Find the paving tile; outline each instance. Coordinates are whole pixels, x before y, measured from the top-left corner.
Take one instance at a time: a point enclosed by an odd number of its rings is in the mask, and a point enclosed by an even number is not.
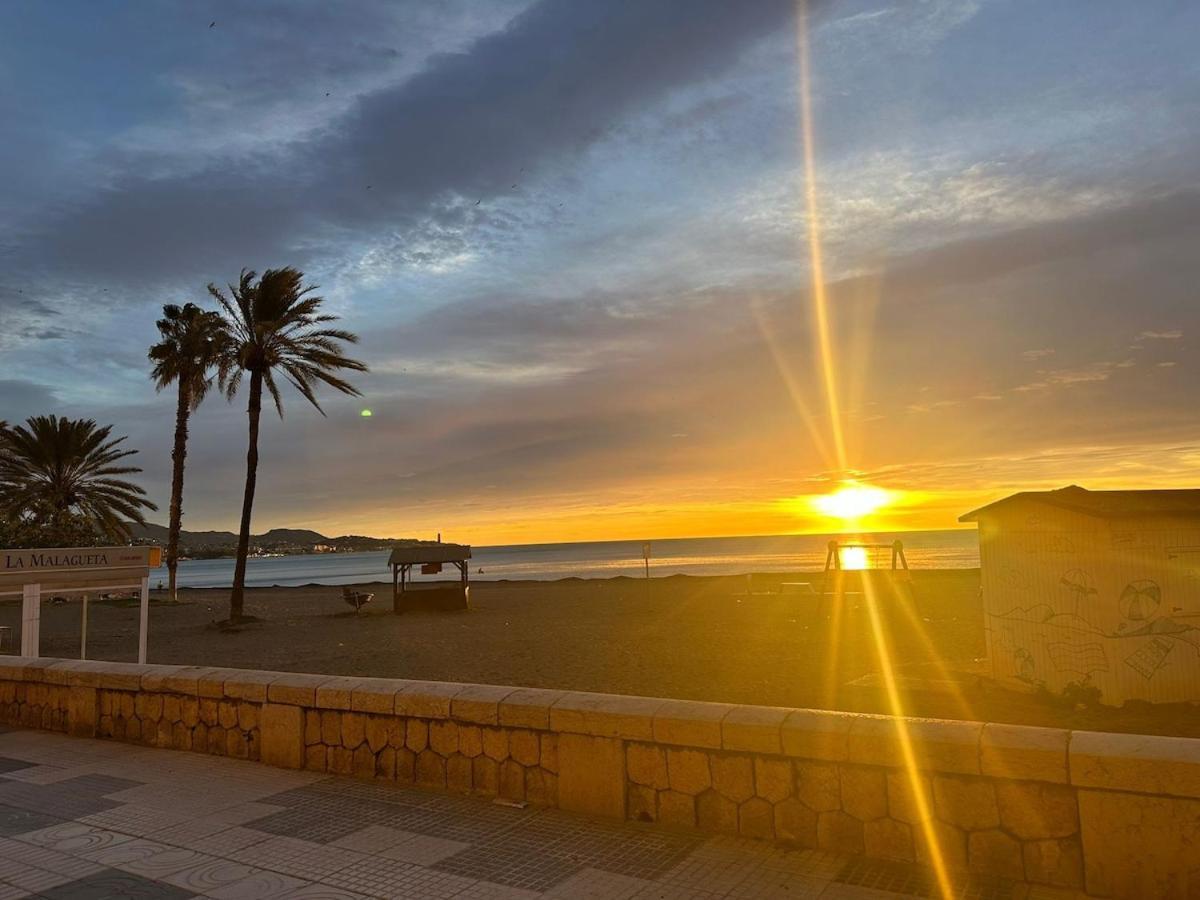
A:
[[[339,847],[370,855],[381,855],[384,851],[410,840],[415,833],[379,825],[370,825],[366,827],[350,833],[332,842],[330,846]]]
[[[81,823],[95,825],[135,836],[144,837],[160,833],[165,830],[189,819],[189,814],[178,811],[159,810],[134,804],[115,805],[110,809],[77,818]]]
[[[556,898],[556,900],[629,900],[648,887],[653,886],[652,882],[643,879],[626,876],[591,868],[586,868],[560,882],[543,895],[547,898]]]
[[[128,873],[115,870],[105,870],[88,877],[56,886],[40,893],[45,900],[109,900],[113,898],[128,898],[132,900],[184,900],[194,895],[185,890]]]
[[[3,756],[0,756],[0,774],[6,774],[25,769],[36,768],[37,764],[32,762]]]
[[[377,855],[386,858],[423,866],[431,866],[470,847],[469,843],[424,835],[409,833],[408,839],[381,851]]]
[[[14,842],[14,845],[22,848],[19,856],[14,856],[6,844],[5,851],[5,860],[15,860],[21,864],[30,866],[64,876],[64,880],[74,880],[102,871],[105,867],[89,860],[56,851],[48,848]]]
[[[0,900],[23,900],[36,896],[24,889],[11,885],[0,883]]]
[[[122,864],[119,868],[150,878],[159,879],[208,862],[216,861],[217,858],[191,848],[168,847],[157,853],[151,854]]]
[[[244,879],[226,884],[219,888],[209,891],[208,896],[217,900],[257,900],[288,895],[301,888],[309,886],[309,883],[301,879],[265,870],[257,870]]]
[[[256,802],[246,802],[218,810],[203,817],[204,820],[221,823],[228,825],[242,825],[278,812],[283,811],[286,807],[270,803]]]
[[[679,885],[670,885],[659,882],[653,882],[640,892],[632,896],[631,900],[716,900],[728,895],[709,892],[696,888]]]
[[[89,825],[73,822],[51,826],[19,836],[20,841],[63,853],[78,855],[91,851],[116,845],[131,839],[130,836]]]
[[[388,892],[403,874],[415,868],[405,863],[373,857],[368,857],[326,877],[323,883],[375,897],[389,896]]]
[[[741,900],[816,900],[831,882],[825,879],[817,878],[761,867],[751,873],[735,887],[723,895],[727,898]]]
[[[539,892],[488,882],[479,881],[471,885],[455,896],[455,900],[537,900],[545,895]]]
[[[49,827],[56,824],[61,824],[64,820],[34,810],[0,806],[0,835],[5,836],[17,835]]]
[[[368,895],[362,894],[323,884],[314,884],[305,887],[299,888],[290,892],[286,895],[289,900],[369,900]]]
[[[168,845],[140,838],[132,838],[118,844],[89,851],[79,854],[83,858],[104,866],[124,869],[127,864],[138,861],[171,848]]]
[[[164,877],[164,881],[195,893],[211,895],[212,891],[252,876],[257,870],[253,867],[245,864],[223,859],[217,859],[184,869]]]
[[[274,837],[228,854],[228,858],[273,871],[312,881],[319,881],[326,876],[366,858],[366,855],[346,848],[320,844],[289,837]]]
[[[271,835],[239,826],[235,826],[190,842],[189,847],[220,857],[228,857],[230,853],[269,839]]]

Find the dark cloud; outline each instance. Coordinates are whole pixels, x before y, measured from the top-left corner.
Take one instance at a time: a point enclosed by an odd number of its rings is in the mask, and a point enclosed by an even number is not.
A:
[[[795,7],[789,0],[761,0],[733,5],[720,0],[655,0],[617,4],[545,2],[526,11],[501,32],[482,38],[464,52],[439,56],[421,73],[399,85],[366,96],[313,139],[292,144],[280,155],[212,160],[203,170],[182,176],[144,176],[129,171],[96,196],[44,221],[26,255],[56,262],[56,271],[149,283],[165,277],[193,277],[228,269],[235,259],[260,267],[283,256],[303,263],[363,229],[382,226],[399,231],[419,220],[434,201],[450,192],[476,197],[509,194],[548,160],[577,154],[605,135],[620,118],[646,107],[667,92],[697,79],[718,77],[754,39],[788,26]]]

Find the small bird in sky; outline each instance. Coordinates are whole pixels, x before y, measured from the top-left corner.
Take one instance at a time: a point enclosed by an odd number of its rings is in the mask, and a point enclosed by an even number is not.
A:
[[[478,198],[474,205],[477,206],[479,206],[481,202],[481,197],[479,200]]]
[[[370,190],[372,187],[372,185],[368,184],[366,187],[367,190]]]
[[[330,96],[330,92],[325,92],[325,96],[328,97]]]
[[[210,29],[216,26],[216,21],[215,20],[209,23],[211,24],[208,26]]]

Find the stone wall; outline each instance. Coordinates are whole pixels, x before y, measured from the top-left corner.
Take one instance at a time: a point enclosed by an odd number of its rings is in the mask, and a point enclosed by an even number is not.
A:
[[[1200,897],[1200,740],[1096,733],[1007,725],[744,706],[508,687],[202,668],[0,657],[0,722],[177,749],[258,760],[273,765],[368,778],[610,816],[909,862],[930,863],[934,843],[947,867],[1105,897]]]

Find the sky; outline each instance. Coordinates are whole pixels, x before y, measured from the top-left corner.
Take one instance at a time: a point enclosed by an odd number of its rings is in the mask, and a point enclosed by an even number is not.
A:
[[[849,478],[894,492],[872,528],[952,528],[959,514],[1019,488],[1189,487],[1200,484],[1200,54],[1200,5],[1182,0],[824,0],[745,0],[444,0],[440,2],[74,2],[2,4],[0,12],[0,419],[47,413],[93,418],[126,436],[165,523],[175,397],[153,391],[146,356],[163,303],[207,302],[206,284],[235,281],[241,268],[300,267],[360,343],[353,352],[369,364],[358,399],[323,392],[324,417],[291,393],[282,419],[264,418],[254,529],[307,526],[328,534],[433,537],[479,544],[830,531],[809,500]],[[184,510],[185,529],[235,529],[240,511],[246,428],[244,397],[210,397],[192,419]],[[820,229],[838,406],[828,407],[814,322],[812,228]],[[813,169],[803,166],[802,97],[811,101]],[[832,451],[835,421],[845,436],[845,460]],[[810,78],[801,79],[801,35],[807,39]]]

